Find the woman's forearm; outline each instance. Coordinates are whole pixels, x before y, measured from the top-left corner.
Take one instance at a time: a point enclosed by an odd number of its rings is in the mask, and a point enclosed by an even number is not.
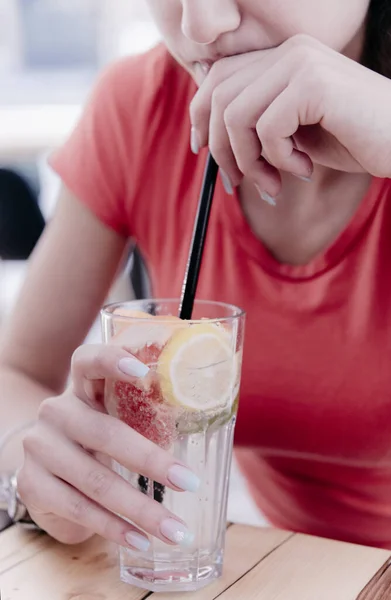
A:
[[[38,409],[41,402],[45,399],[54,395],[58,395],[54,391],[47,388],[34,381],[22,373],[5,366],[0,366],[0,440],[11,430],[36,419]],[[11,471],[19,467],[22,461],[22,441],[24,432],[20,432],[14,436],[6,446],[0,457],[0,473],[6,471]]]

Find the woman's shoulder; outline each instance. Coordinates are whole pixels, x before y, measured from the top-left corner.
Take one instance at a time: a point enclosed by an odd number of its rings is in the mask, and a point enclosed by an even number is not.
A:
[[[140,180],[144,175],[146,162],[150,169],[159,162],[156,156],[157,147],[162,143],[166,157],[169,139],[180,137],[182,132],[188,136],[189,125],[185,122],[189,103],[196,86],[183,68],[176,62],[162,44],[144,54],[124,58],[107,67],[101,75],[85,107],[78,124],[66,142],[51,158],[50,165],[75,196],[89,206],[103,222],[120,232],[129,233],[129,213],[133,213],[136,195]]]

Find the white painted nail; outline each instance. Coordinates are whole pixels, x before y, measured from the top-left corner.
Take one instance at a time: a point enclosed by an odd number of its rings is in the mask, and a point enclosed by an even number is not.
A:
[[[266,192],[264,191],[265,192],[261,192],[261,198],[270,205],[272,206],[276,206],[276,202],[275,198],[274,198]]]
[[[168,478],[171,483],[178,488],[184,491],[188,491],[194,493],[199,489],[201,482],[197,475],[187,468],[181,465],[173,465],[168,471]]]
[[[211,68],[211,63],[210,63],[207,61],[200,61],[199,64],[201,68],[201,69],[205,76],[210,72]]]
[[[133,357],[127,357],[121,359],[118,364],[118,368],[126,375],[134,377],[141,378],[145,377],[149,372],[149,367],[137,359]]]
[[[172,518],[168,518],[161,522],[160,529],[162,535],[170,541],[175,543],[182,547],[186,547],[191,546],[195,538],[194,534],[190,533],[186,526]]]
[[[259,193],[262,199],[263,200],[267,203],[272,206],[276,206],[276,201],[274,197],[273,197],[265,191],[260,188],[256,183],[255,186]]]
[[[227,194],[232,195],[234,194],[234,190],[230,179],[226,173],[222,170],[220,170],[220,175],[224,188],[227,193]]]
[[[150,541],[143,535],[136,532],[130,532],[126,534],[125,538],[128,545],[135,549],[143,552],[147,552],[151,546]]]
[[[198,86],[201,86],[205,79],[208,73],[208,71],[205,64],[199,62],[195,64],[194,69],[194,73],[196,82]]]
[[[292,174],[292,175],[301,180],[308,183],[312,183],[312,178],[310,177],[308,177],[297,175],[293,173]]]
[[[198,133],[195,127],[191,127],[191,149],[193,153],[197,155],[199,154],[200,146],[199,140]]]

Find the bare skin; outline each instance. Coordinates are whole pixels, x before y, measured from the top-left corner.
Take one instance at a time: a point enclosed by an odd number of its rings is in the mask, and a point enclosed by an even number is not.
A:
[[[59,200],[55,217],[47,229],[34,255],[24,287],[13,315],[2,334],[0,351],[1,384],[0,421],[4,432],[20,423],[36,418],[37,408],[44,399],[62,392],[65,385],[73,352],[83,341],[96,316],[109,288],[121,258],[126,242],[105,227],[73,197],[71,193],[64,189]],[[20,465],[20,452],[10,446],[2,461],[2,465],[11,468]],[[59,335],[52,336],[55,329]],[[77,262],[78,269],[73,268]]]
[[[369,0],[356,0],[342,7],[338,1],[319,0],[315,4],[310,0],[296,1],[294,15],[289,1],[255,0],[215,0],[198,2],[171,0],[169,8],[157,0],[148,0],[151,11],[170,51],[195,79],[200,88],[191,107],[192,122],[196,129],[200,148],[208,143],[218,163],[231,179],[232,185],[238,186],[243,210],[253,230],[279,261],[290,264],[305,264],[337,237],[347,224],[368,188],[370,177],[378,168],[378,162],[363,167],[328,135],[322,138],[323,152],[318,152],[319,128],[314,128],[314,135],[296,135],[295,139],[300,149],[313,151],[299,156],[295,151],[288,159],[268,154],[263,140],[247,134],[240,143],[239,132],[254,129],[257,119],[263,115],[271,99],[279,99],[274,91],[265,105],[265,96],[276,71],[287,72],[290,78],[301,71],[300,94],[303,105],[297,107],[298,114],[302,110],[310,113],[320,100],[311,91],[305,96],[306,71],[302,68],[307,54],[319,79],[313,82],[318,90],[341,88],[338,77],[346,78],[351,71],[354,80],[357,73],[365,78],[367,72],[355,63],[361,55]],[[224,121],[228,108],[235,123],[235,103],[238,115],[248,114],[247,106],[253,102],[253,122],[237,121],[237,135]],[[385,107],[381,118],[385,117],[386,105],[383,101],[383,82],[389,95],[389,82],[369,72],[371,83],[359,83],[360,89],[366,87],[372,95],[374,89],[372,76],[379,85],[378,102]],[[277,199],[277,210],[259,200],[259,194],[262,190]],[[339,94],[328,110],[334,115],[338,106],[346,113],[344,94]],[[289,104],[282,105],[276,115],[277,122],[288,112]],[[313,179],[311,184],[298,180],[291,173]],[[360,110],[367,112],[368,100],[363,98]],[[385,156],[389,156],[389,143],[384,143]],[[288,63],[296,51],[299,59]],[[388,163],[383,166],[383,175],[389,171]],[[258,160],[261,154],[267,158],[267,163]],[[282,75],[282,90],[287,85]],[[321,73],[325,66],[327,71],[322,79]],[[352,178],[351,172],[362,174]],[[311,67],[306,74],[311,79]],[[315,141],[317,152],[313,153]],[[341,193],[344,201],[341,207]]]
[[[254,232],[281,262],[303,265],[332,241],[347,224],[360,203],[373,174],[389,178],[391,126],[391,82],[353,62],[361,55],[364,26],[369,0],[353,0],[343,5],[337,0],[299,0],[291,11],[291,0],[148,0],[154,17],[172,54],[193,76],[200,87],[190,110],[199,148],[208,144],[219,164],[239,191],[243,210]],[[84,451],[84,446],[105,454],[171,487],[169,476],[173,463],[167,454],[135,436],[135,432],[100,412],[98,398],[104,378],[118,372],[120,359],[128,354],[121,348],[119,354],[98,346],[76,351],[91,326],[113,280],[127,241],[106,228],[64,189],[56,215],[33,258],[30,272],[13,317],[3,337],[0,359],[0,420],[3,429],[35,415],[40,404],[38,423],[24,440],[24,464],[18,478],[21,495],[35,520],[54,537],[65,542],[79,542],[95,532],[124,545],[136,530],[114,514],[119,512],[153,535],[164,539],[162,523],[173,516],[151,505],[140,510],[140,498],[127,488],[113,496],[109,489],[121,485],[98,459]],[[275,208],[262,201],[264,191],[278,200]],[[79,464],[79,473],[64,469],[67,464]],[[70,386],[63,390],[72,361]],[[118,505],[118,496],[124,497],[126,506]],[[300,180],[297,176],[311,177],[311,183]],[[16,449],[6,460],[16,460]],[[122,445],[112,444],[117,435]],[[91,390],[99,392],[94,402]],[[91,422],[96,436],[91,438]]]

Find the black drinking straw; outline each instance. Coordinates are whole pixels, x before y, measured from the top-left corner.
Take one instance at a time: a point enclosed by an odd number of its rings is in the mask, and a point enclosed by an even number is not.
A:
[[[205,243],[211,208],[218,172],[218,166],[210,153],[209,153],[205,170],[204,177],[197,212],[189,256],[182,289],[182,294],[179,311],[179,318],[186,320],[191,319],[197,287]],[[152,486],[154,500],[160,503],[164,500],[165,487],[157,482],[149,480],[140,474],[138,478],[138,483],[140,491],[147,495],[150,483]]]
[[[210,153],[209,153],[205,170],[195,223],[188,261],[182,289],[182,294],[179,311],[179,318],[186,320],[191,319],[202,260],[211,208],[218,172],[218,166]]]

